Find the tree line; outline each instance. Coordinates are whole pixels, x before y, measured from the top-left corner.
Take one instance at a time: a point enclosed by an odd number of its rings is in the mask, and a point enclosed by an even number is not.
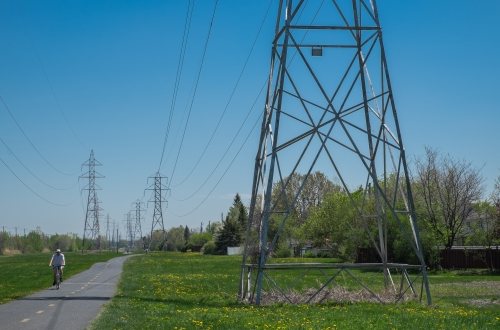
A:
[[[439,249],[450,249],[456,245],[470,245],[488,247],[500,245],[500,176],[496,180],[493,191],[490,196],[484,196],[484,181],[479,170],[466,161],[453,159],[450,155],[443,155],[427,147],[424,157],[417,159],[411,183],[418,226],[426,260],[431,266],[439,264]],[[316,172],[309,175],[303,186],[305,176],[297,173],[286,179],[287,185],[283,188],[277,182],[273,189],[273,199],[283,195],[284,188],[286,196],[299,196],[284,227],[280,227],[281,223],[281,216],[271,216],[268,231],[269,238],[274,237],[276,232],[280,230],[279,241],[273,254],[282,257],[297,255],[307,247],[326,255],[335,257],[348,261],[354,261],[360,248],[371,249],[370,232],[376,236],[376,226],[363,226],[354,206],[368,195],[368,200],[362,201],[375,209],[373,187],[360,188],[349,194],[339,185],[332,182],[324,173]],[[214,235],[214,243],[217,253],[223,253],[223,246],[237,246],[243,244],[246,221],[252,221],[254,226],[258,226],[259,219],[248,219],[248,212],[237,196],[226,218]],[[410,242],[401,233],[401,224],[406,222],[388,221],[388,248],[391,258],[412,263],[416,262]],[[378,183],[382,187],[395,186],[395,176],[388,176],[385,180]],[[248,238],[256,241],[256,236]]]
[[[428,148],[424,156],[416,162],[411,184],[420,235],[427,262],[432,266],[439,262],[439,248],[450,249],[455,245],[472,245],[489,247],[500,244],[500,175],[496,180],[492,194],[484,197],[484,181],[479,170],[473,167],[470,162],[457,160]],[[280,229],[277,217],[271,217],[269,227],[269,237],[273,237],[277,230],[281,230],[279,242],[273,254],[283,257],[298,255],[307,248],[315,249],[324,255],[337,257],[347,261],[354,261],[360,248],[370,248],[369,232],[362,225],[353,205],[362,198],[375,195],[361,187],[349,194],[339,185],[333,182],[322,172],[310,173],[299,194],[300,187],[306,176],[296,173],[286,179],[289,183],[284,189],[277,182],[273,190],[273,196],[285,189],[287,196],[299,196],[285,227]],[[244,243],[247,224],[259,224],[258,214],[250,220],[247,207],[243,204],[240,195],[236,193],[233,203],[227,211],[226,217],[195,230],[182,226],[171,228],[165,233],[154,232],[154,236],[165,236],[152,246],[150,250],[187,251],[200,251],[206,254],[227,254],[227,247],[238,247]],[[82,249],[82,240],[76,234],[58,235],[45,235],[39,231],[33,231],[23,236],[15,236],[3,231],[0,236],[0,251],[17,250],[23,252],[39,252],[60,248],[65,251],[76,251]],[[402,235],[394,223],[390,222],[388,226],[388,249],[394,258],[413,263],[410,243]],[[149,237],[144,237],[133,245],[141,251]],[[111,243],[101,237],[101,249],[112,248]],[[395,185],[394,177],[390,176],[380,186]],[[113,247],[128,246],[126,241],[114,243]],[[376,228],[367,228],[375,233]],[[247,238],[256,241],[256,236]],[[374,204],[373,198],[367,202]]]
[[[33,230],[24,235],[17,235],[4,231],[0,232],[0,255],[6,255],[18,253],[36,253],[53,251],[58,248],[64,251],[71,252],[81,250],[82,246],[82,240],[75,234],[54,234],[50,235],[44,234],[41,230],[37,229],[38,230]]]
[[[426,260],[431,266],[439,264],[439,249],[450,249],[455,245],[469,245],[489,247],[500,244],[500,177],[497,178],[491,195],[484,197],[484,181],[479,170],[473,167],[470,162],[452,159],[449,155],[443,155],[427,147],[424,157],[417,159],[411,184],[420,234]],[[366,192],[362,186],[349,194],[339,185],[332,182],[323,172],[316,172],[309,175],[303,187],[304,175],[296,173],[285,180],[288,184],[285,188],[287,197],[298,195],[298,199],[280,236],[277,248],[273,252],[276,256],[285,257],[297,255],[307,247],[314,249],[326,256],[332,256],[348,261],[354,261],[360,248],[371,248],[370,235],[362,224],[353,205],[367,196],[373,196],[366,202],[374,207],[373,192]],[[192,233],[186,226],[171,229],[167,234],[167,249],[181,251],[201,251],[208,254],[226,254],[227,248],[241,246],[245,239],[246,227],[249,221],[258,226],[259,218],[249,219],[247,207],[243,203],[237,193],[223,221],[211,223],[205,232]],[[393,221],[388,223],[388,249],[392,258],[412,263],[416,262],[410,243],[401,233],[400,225]],[[280,229],[279,217],[271,217],[267,234],[271,237]],[[387,187],[396,184],[394,176],[390,176],[379,185]],[[272,194],[278,196],[283,188],[276,182]],[[375,235],[375,226],[367,229]],[[247,238],[256,241],[256,236]]]

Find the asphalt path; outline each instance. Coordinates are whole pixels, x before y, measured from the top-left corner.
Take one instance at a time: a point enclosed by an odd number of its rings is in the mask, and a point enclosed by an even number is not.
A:
[[[68,279],[62,283],[59,290],[53,287],[23,298],[4,304],[0,306],[0,329],[4,330],[17,329],[83,329],[87,328],[100,311],[102,306],[114,296],[124,261],[131,256],[122,256],[110,260],[106,262],[94,264],[90,269]]]

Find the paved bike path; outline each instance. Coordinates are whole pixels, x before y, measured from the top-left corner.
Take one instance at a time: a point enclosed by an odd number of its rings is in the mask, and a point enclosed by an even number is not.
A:
[[[115,294],[118,281],[121,275],[123,263],[129,256],[121,256],[105,262],[95,264],[88,270],[64,280],[59,290],[52,287],[29,296],[4,304],[0,306],[0,329],[5,330],[24,329],[28,330],[35,329],[85,329],[98,314],[103,304],[110,300]]]

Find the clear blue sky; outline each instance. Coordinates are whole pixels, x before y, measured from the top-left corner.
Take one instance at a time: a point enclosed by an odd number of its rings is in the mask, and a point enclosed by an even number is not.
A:
[[[125,216],[136,199],[150,200],[147,179],[158,170],[171,104],[188,1],[102,1],[37,1],[1,0],[0,5],[0,97],[0,157],[9,168],[0,162],[0,225],[11,231],[31,230],[39,226],[46,233],[83,233],[86,196],[79,193],[85,182],[77,180],[92,148],[102,165],[98,170],[106,178],[98,180],[102,213],[101,228],[105,229],[106,214],[123,229]],[[248,201],[259,132],[253,126],[263,109],[264,99],[258,95],[269,69],[270,42],[273,36],[277,1],[220,0],[217,9],[194,101],[192,97],[215,1],[197,0],[195,6],[170,134],[161,171],[172,183],[164,218],[166,228],[181,225],[198,228],[201,222],[216,221],[228,209],[237,191]],[[499,77],[500,35],[498,25],[500,2],[496,0],[470,1],[388,1],[378,0],[378,4],[391,77],[403,138],[410,162],[422,154],[426,145],[459,159],[467,159],[484,174],[486,194],[491,191],[494,179],[500,175],[499,131],[500,113],[497,98],[500,91]],[[195,162],[210,138],[235,86],[264,18],[261,32],[221,124],[199,166],[188,176]],[[191,107],[191,114],[175,172],[174,166],[186,118]],[[142,230],[150,231],[153,204],[149,204]],[[50,165],[40,157],[12,119],[5,104],[25,133]],[[233,145],[228,146],[249,112],[248,118]],[[213,175],[209,175],[226,151],[228,151]],[[233,164],[229,165],[243,144]]]

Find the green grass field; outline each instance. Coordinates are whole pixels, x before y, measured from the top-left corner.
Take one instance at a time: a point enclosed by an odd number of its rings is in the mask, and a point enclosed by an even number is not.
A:
[[[500,329],[500,276],[482,275],[469,275],[457,272],[431,274],[431,287],[434,303],[430,308],[415,302],[401,304],[355,303],[311,305],[288,305],[256,306],[237,303],[240,257],[204,256],[197,254],[166,253],[138,256],[127,260],[117,296],[105,308],[98,319],[93,324],[93,329],[282,329],[397,329],[401,328],[418,329]]]
[[[19,298],[48,287],[52,284],[52,272],[48,265],[52,254],[50,253],[7,256],[0,256],[0,304],[7,302],[13,299]],[[105,261],[117,256],[117,253],[103,252],[86,254],[76,253],[65,253],[66,263],[64,277],[67,278],[89,268],[93,263]]]

